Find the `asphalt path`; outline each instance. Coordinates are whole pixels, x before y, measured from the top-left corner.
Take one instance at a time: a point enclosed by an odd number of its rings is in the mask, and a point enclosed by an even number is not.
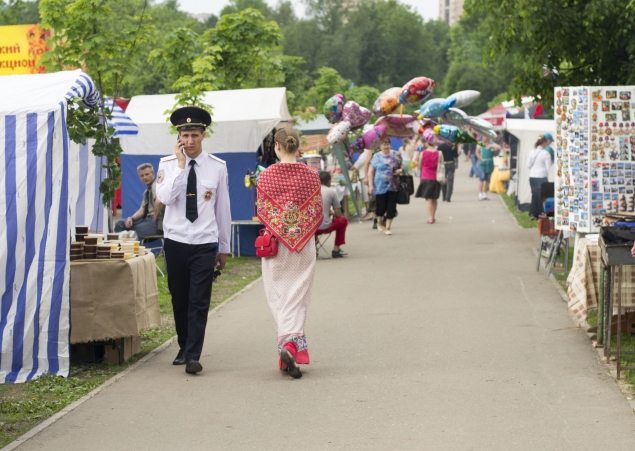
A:
[[[185,375],[183,367],[170,365],[177,352],[176,343],[23,444],[18,450],[300,450],[562,450],[635,449],[635,416],[583,331],[573,326],[565,304],[552,284],[535,271],[536,230],[521,230],[495,194],[490,201],[477,201],[476,180],[467,178],[467,164],[459,169],[452,203],[439,202],[438,223],[428,226],[423,200],[413,198],[410,205],[400,206],[391,237],[372,230],[370,222],[349,224],[345,259],[322,259],[317,262],[313,301],[306,329],[312,364],[304,368],[304,378],[295,381],[277,370],[275,328],[260,282],[211,316],[208,326],[200,376]]]

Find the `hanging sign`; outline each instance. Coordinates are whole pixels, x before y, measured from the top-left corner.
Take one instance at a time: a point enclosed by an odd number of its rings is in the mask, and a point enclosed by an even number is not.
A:
[[[38,24],[22,25],[0,26],[0,75],[34,74],[44,72],[44,67],[39,63],[46,50],[46,39],[51,36],[49,30],[41,30]]]

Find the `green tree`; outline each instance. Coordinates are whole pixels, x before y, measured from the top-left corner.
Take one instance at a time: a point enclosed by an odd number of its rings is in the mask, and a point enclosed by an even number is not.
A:
[[[223,15],[215,28],[208,29],[202,35],[186,28],[177,29],[167,35],[163,46],[152,51],[149,57],[149,62],[158,68],[171,82],[172,90],[178,92],[176,105],[196,105],[209,109],[213,106],[203,104],[204,92],[219,89],[234,89],[275,86],[284,81],[286,76],[291,83],[296,83],[295,77],[299,77],[296,68],[302,62],[294,59],[283,60],[281,48],[282,35],[278,26],[274,21],[266,21],[258,10],[248,8],[237,13]]]
[[[495,60],[508,55],[515,55],[515,73],[509,93],[518,100],[523,95],[541,96],[549,105],[553,102],[553,86],[602,85],[617,85],[632,84],[635,79],[635,43],[632,38],[635,32],[635,3],[631,0],[529,0],[496,2],[487,0],[466,0],[465,10],[471,14],[478,12],[487,15],[488,32],[490,36],[484,48],[485,60]]]
[[[360,105],[371,110],[374,103],[381,93],[378,89],[370,86],[351,86],[344,94],[347,101],[354,101]]]
[[[275,86],[283,80],[281,50],[283,35],[277,23],[273,21],[267,21],[261,12],[251,7],[234,14],[228,14],[221,17],[216,28],[212,28],[206,31],[203,36],[205,46],[219,47],[217,56],[222,62],[217,69],[218,85],[220,89],[233,89]]]
[[[82,68],[93,78],[99,90],[102,106],[104,96],[109,95],[117,99],[131,57],[138,49],[138,45],[151,37],[151,28],[144,22],[146,1],[142,6],[130,27],[116,31],[108,24],[113,15],[108,0],[41,0],[39,7],[43,27],[55,29],[55,33],[51,40],[54,47],[44,55],[43,62],[49,72],[73,68]],[[119,185],[120,171],[116,161],[122,151],[120,145],[111,139],[114,129],[107,126],[104,116],[110,116],[109,108],[87,110],[74,103],[68,110],[68,122],[69,136],[73,141],[85,143],[89,137],[96,141],[91,151],[97,156],[102,156],[106,158],[105,168],[108,175],[101,183],[100,188],[105,206],[109,206],[114,197],[114,191]]]
[[[451,44],[448,52],[450,63],[441,89],[436,91],[444,96],[448,96],[455,92],[463,90],[476,90],[482,93],[476,102],[465,108],[466,113],[474,115],[479,114],[488,109],[488,104],[494,98],[507,91],[513,76],[514,66],[514,60],[511,55],[498,58],[496,61],[488,61],[484,65],[483,56],[483,50],[487,45],[489,38],[489,27],[488,18],[482,13],[463,14],[457,25],[452,28],[450,35]]]
[[[39,0],[34,1],[14,0],[0,0],[0,25],[36,24],[40,22],[40,18],[38,8],[39,4]]]
[[[221,18],[224,15],[238,13],[248,8],[252,8],[260,11],[263,16],[268,20],[274,20],[274,10],[263,0],[230,0],[229,4],[224,7],[223,8],[220,13]]]

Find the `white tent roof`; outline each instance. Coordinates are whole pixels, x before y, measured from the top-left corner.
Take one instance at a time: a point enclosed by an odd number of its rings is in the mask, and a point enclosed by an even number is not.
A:
[[[211,137],[203,141],[203,151],[214,153],[255,152],[265,137],[279,122],[292,119],[287,106],[286,95],[286,88],[251,89],[205,92],[204,102],[212,106],[213,127]],[[165,112],[172,109],[175,103],[175,93],[164,95],[154,95],[134,96],[125,112],[140,128],[137,137],[121,137],[121,144],[125,153],[139,155],[168,155],[173,153],[176,136],[170,133],[168,119]]]
[[[57,107],[62,100],[80,96],[87,105],[94,106],[98,101],[98,93],[92,80],[82,70],[76,70],[45,74],[17,75],[0,77],[0,114],[7,115],[38,111]]]
[[[506,119],[504,124],[505,130],[517,137],[520,141],[518,149],[517,160],[517,185],[518,183],[517,193],[519,204],[526,204],[531,203],[531,190],[529,182],[529,170],[527,167],[527,159],[530,152],[534,149],[534,145],[538,139],[538,136],[548,132],[555,136],[555,121],[551,120],[511,119]],[[549,175],[549,181],[554,181],[555,165],[553,165]]]
[[[305,122],[299,119],[297,123],[297,128],[301,131],[303,135],[323,134],[327,134],[329,130],[333,127],[333,124],[329,123],[325,116],[323,114],[319,114],[316,119],[308,122]]]

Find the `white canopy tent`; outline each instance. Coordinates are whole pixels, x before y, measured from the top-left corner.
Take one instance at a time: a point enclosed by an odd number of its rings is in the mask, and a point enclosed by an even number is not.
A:
[[[532,151],[539,136],[545,133],[550,133],[555,136],[555,122],[551,120],[511,119],[506,119],[504,124],[505,130],[517,137],[519,141],[517,159],[517,205],[531,204],[531,190],[529,180],[529,170],[527,167],[528,154]],[[554,181],[555,171],[555,165],[550,169],[549,181]]]
[[[252,192],[244,187],[243,179],[247,169],[256,170],[256,153],[263,140],[279,123],[293,119],[287,107],[286,87],[206,92],[203,102],[212,106],[213,123],[211,136],[203,141],[203,151],[214,154],[227,162],[232,213],[232,220],[246,220],[254,217]],[[124,151],[121,158],[122,175],[122,197],[123,217],[129,216],[139,208],[145,187],[139,180],[136,169],[141,163],[152,163],[156,172],[161,157],[173,154],[176,135],[170,133],[167,111],[171,111],[175,104],[175,94],[134,96],[125,112],[138,127],[139,131],[135,137],[122,136],[120,142]]]
[[[213,132],[210,138],[204,141],[204,151],[216,154],[243,152],[255,152],[265,137],[279,122],[292,119],[287,106],[286,97],[286,88],[262,88],[251,89],[206,92],[203,102],[212,106]],[[170,133],[167,111],[171,111],[175,104],[175,94],[134,96],[125,112],[139,128],[139,133],[135,138],[121,137],[121,144],[126,154],[145,155],[168,155],[173,153],[173,147],[176,137]]]

